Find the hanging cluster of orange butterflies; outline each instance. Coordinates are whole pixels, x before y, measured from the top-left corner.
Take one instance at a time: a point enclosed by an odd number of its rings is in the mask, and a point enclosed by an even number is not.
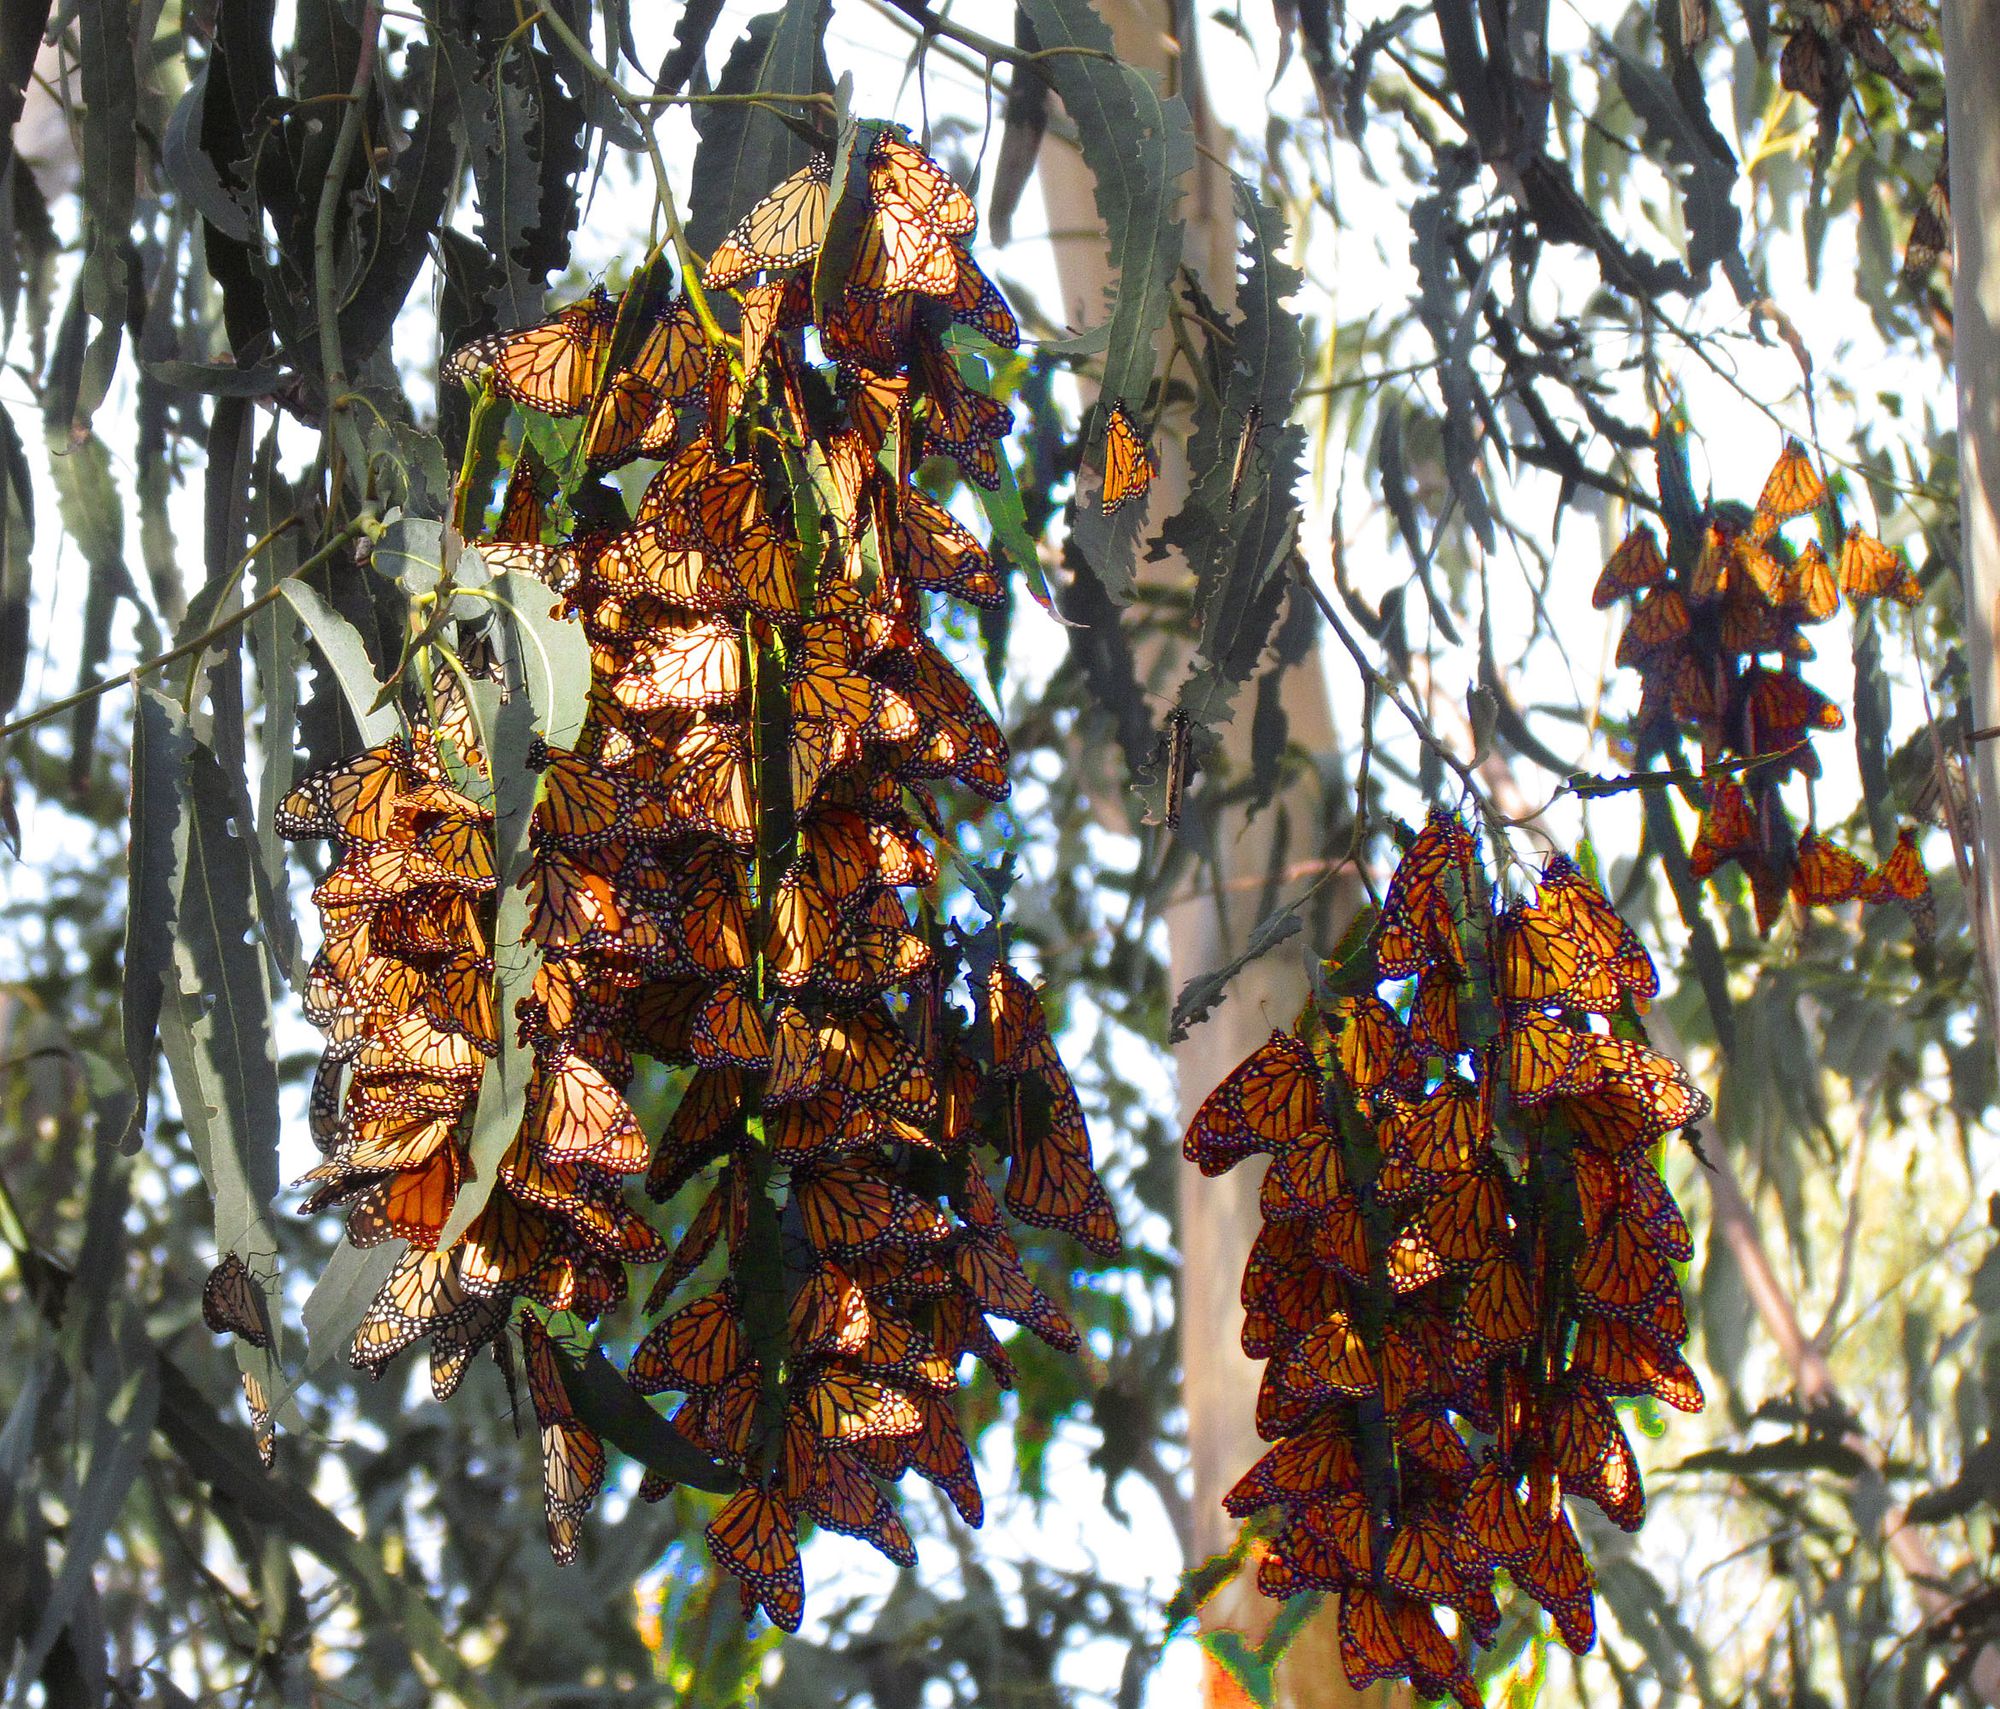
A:
[[[1833,616],[1844,592],[1851,601],[1884,596],[1912,605],[1922,592],[1901,555],[1855,526],[1848,527],[1834,565],[1816,540],[1795,548],[1782,535],[1784,525],[1826,506],[1829,492],[1803,444],[1790,440],[1767,479],[1754,509],[1712,503],[1700,518],[1701,536],[1663,549],[1652,525],[1642,523],[1625,538],[1603,568],[1592,599],[1600,610],[1629,597],[1635,606],[1618,645],[1617,662],[1641,672],[1640,746],[1660,750],[1686,732],[1702,753],[1704,809],[1690,864],[1699,878],[1735,861],[1748,878],[1760,932],[1769,932],[1791,896],[1801,907],[1835,906],[1856,898],[1904,903],[1927,938],[1932,922],[1928,880],[1910,829],[1876,870],[1811,826],[1797,833],[1780,794],[1789,776],[1818,777],[1813,735],[1844,727],[1842,711],[1799,674],[1815,650],[1801,629]]]
[[[1580,1653],[1594,1641],[1593,1575],[1563,1502],[1588,1499],[1623,1529],[1639,1526],[1644,1492],[1613,1398],[1645,1394],[1687,1411],[1702,1406],[1700,1386],[1678,1351],[1688,1330],[1673,1263],[1689,1259],[1689,1232],[1653,1161],[1656,1143],[1709,1109],[1680,1066],[1646,1046],[1639,1016],[1657,989],[1653,965],[1631,931],[1571,860],[1551,858],[1534,899],[1497,908],[1475,838],[1457,818],[1436,811],[1406,849],[1345,995],[1246,1059],[1205,1102],[1186,1135],[1185,1154],[1209,1175],[1266,1153],[1261,1229],[1243,1277],[1244,1350],[1266,1362],[1256,1427],[1272,1446],[1225,1498],[1235,1516],[1280,1509],[1260,1549],[1259,1587],[1276,1598],[1311,1589],[1339,1592],[1342,1662],[1355,1687],[1394,1677],[1477,1709],[1463,1643],[1491,1644],[1500,1622],[1493,1581],[1500,1569],[1552,1614],[1564,1641]],[[1450,1609],[1458,1642],[1438,1623]]]
[[[575,424],[574,462],[597,475],[642,455],[662,462],[626,524],[552,539],[543,465],[522,448],[482,558],[547,580],[591,646],[589,713],[573,750],[535,746],[540,773],[525,881],[538,973],[512,1021],[533,1057],[525,1113],[480,1212],[457,1241],[442,1241],[464,1175],[482,1076],[495,1052],[493,823],[468,722],[418,730],[312,777],[284,805],[284,835],[335,839],[340,856],[315,895],[325,928],[309,1007],[330,1040],[312,1104],[322,1151],[309,1210],[343,1204],[353,1241],[410,1243],[355,1335],[353,1362],[372,1371],[421,1338],[441,1398],[522,1300],[590,1322],[625,1295],[627,1266],[663,1263],[627,1375],[640,1394],[680,1393],[679,1431],[743,1480],[707,1532],[713,1555],[781,1627],[802,1617],[801,1523],[862,1536],[901,1563],[914,1551],[884,1483],[915,1469],[977,1524],[983,1502],[950,1399],[965,1354],[1013,1381],[992,1317],[1070,1350],[1077,1332],[1027,1273],[1003,1214],[1114,1254],[1119,1237],[1072,1088],[1031,986],[976,939],[950,943],[929,899],[940,869],[908,806],[938,826],[937,779],[997,801],[1008,792],[1008,745],[976,695],[925,633],[924,589],[997,604],[1004,582],[977,539],[910,480],[916,458],[937,450],[991,480],[1011,415],[963,379],[945,335],[954,322],[1012,344],[1014,317],[964,250],[973,205],[941,167],[886,128],[856,150],[866,195],[844,282],[823,277],[830,169],[824,158],[759,205],[713,256],[704,283],[741,330],[716,336],[693,303],[594,294],[536,328],[479,341],[446,366],[518,407]],[[558,1347],[533,1311],[519,1328],[543,1445],[549,1538],[566,1561],[605,1475],[604,1449],[571,1404]],[[626,1099],[639,1055],[688,1073],[666,1132],[649,1140]],[[625,1181],[638,1174],[656,1201],[698,1189],[686,1232],[670,1244],[625,1199]],[[962,972],[974,1000],[969,1020],[946,995]],[[807,360],[809,322],[834,374]],[[1005,1165],[996,1194],[976,1144]]]

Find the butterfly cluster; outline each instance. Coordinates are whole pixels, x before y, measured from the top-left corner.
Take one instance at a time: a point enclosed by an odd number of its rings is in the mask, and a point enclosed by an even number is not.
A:
[[[1734,861],[1748,879],[1760,933],[1772,929],[1790,896],[1802,907],[1835,906],[1856,898],[1905,903],[1925,937],[1931,929],[1930,886],[1910,830],[1876,870],[1808,824],[1797,832],[1781,796],[1787,779],[1820,775],[1812,738],[1845,725],[1842,711],[1799,673],[1815,650],[1802,631],[1833,616],[1844,594],[1854,602],[1884,596],[1913,605],[1922,591],[1901,555],[1855,526],[1847,528],[1834,563],[1815,539],[1795,548],[1783,537],[1784,526],[1829,504],[1828,489],[1803,445],[1792,439],[1773,467],[1752,510],[1733,503],[1710,504],[1662,544],[1651,523],[1641,523],[1622,541],[1603,568],[1592,598],[1599,610],[1629,598],[1634,605],[1615,657],[1642,675],[1635,744],[1640,754],[1674,752],[1684,738],[1698,746],[1702,761],[1702,819],[1689,859],[1695,875],[1705,878]]]
[[[680,1434],[742,1481],[706,1532],[712,1554],[779,1626],[796,1630],[804,1607],[798,1533],[805,1522],[863,1537],[904,1565],[915,1551],[885,1485],[914,1469],[977,1524],[983,1501],[950,1398],[968,1353],[1008,1385],[1014,1372],[992,1317],[1073,1350],[1077,1331],[1026,1270],[1008,1222],[1064,1232],[1102,1256],[1119,1246],[1078,1103],[1032,986],[1007,964],[993,931],[958,934],[937,917],[938,860],[912,811],[941,833],[940,780],[991,801],[1009,792],[1006,739],[926,629],[925,591],[996,605],[1005,583],[978,539],[912,480],[918,458],[942,452],[976,480],[994,480],[1010,414],[961,373],[949,327],[1014,344],[1014,317],[964,249],[973,206],[944,171],[893,130],[862,131],[836,217],[826,156],[760,203],[709,260],[703,301],[637,284],[455,352],[446,372],[547,423],[566,424],[571,488],[523,443],[480,557],[547,583],[590,646],[589,710],[572,748],[535,743],[525,937],[540,961],[510,1023],[533,1056],[524,1115],[464,1236],[445,1240],[494,1054],[495,829],[471,722],[420,728],[302,782],[278,820],[286,836],[333,838],[340,853],[315,895],[325,931],[308,1010],[329,1039],[312,1106],[322,1151],[307,1209],[343,1206],[354,1243],[409,1243],[354,1338],[353,1363],[371,1370],[424,1339],[441,1399],[522,1302],[589,1323],[624,1298],[630,1266],[661,1264],[625,1374],[640,1395],[679,1394]],[[558,1346],[539,1314],[521,1311],[519,1333],[543,1447],[549,1540],[566,1561],[605,1476],[605,1449],[573,1404]],[[663,1133],[649,1139],[627,1099],[641,1057],[682,1072],[683,1090]],[[634,1175],[654,1200],[695,1206],[671,1244],[626,1199]],[[662,464],[629,508],[600,477],[642,456]]]
[[[1709,1109],[1680,1066],[1646,1045],[1639,1016],[1657,989],[1646,951],[1573,861],[1552,857],[1533,900],[1497,905],[1474,835],[1456,817],[1437,811],[1409,843],[1365,942],[1331,971],[1326,995],[1294,1033],[1277,1033],[1208,1096],[1186,1134],[1185,1155],[1211,1176],[1263,1153],[1262,1226],[1243,1275],[1244,1351],[1266,1362],[1255,1423],[1271,1447],[1224,1499],[1238,1518],[1277,1509],[1257,1541],[1259,1588],[1280,1599],[1313,1589],[1339,1593],[1341,1658],[1352,1684],[1408,1677],[1423,1694],[1481,1703],[1463,1650],[1493,1642],[1501,1619],[1493,1585],[1500,1570],[1551,1613],[1564,1642],[1580,1653],[1594,1641],[1594,1578],[1564,1501],[1588,1500],[1628,1531],[1641,1524],[1645,1496],[1614,1401],[1642,1395],[1695,1411],[1703,1394],[1678,1350],[1689,1332],[1673,1264],[1690,1258],[1689,1232],[1654,1163],[1656,1143]]]

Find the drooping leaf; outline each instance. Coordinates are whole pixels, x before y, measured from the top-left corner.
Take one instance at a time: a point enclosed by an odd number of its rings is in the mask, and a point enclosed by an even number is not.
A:
[[[579,1359],[573,1358],[558,1342],[553,1344],[565,1388],[582,1422],[640,1464],[678,1484],[715,1493],[730,1493],[742,1484],[737,1474],[712,1462],[670,1422],[641,1399],[610,1362],[601,1347],[593,1347]]]
[[[148,1113],[162,1004],[173,963],[174,915],[182,879],[178,862],[186,849],[180,822],[184,810],[182,788],[191,740],[178,707],[148,687],[138,689],[133,729],[127,899],[121,974],[121,1031],[133,1103],[118,1145],[127,1155],[139,1150]]]
[[[1183,988],[1173,1007],[1170,1038],[1177,1043],[1223,1000],[1229,982],[1246,967],[1301,931],[1304,924],[1301,909],[1314,891],[1309,891],[1272,912],[1253,928],[1239,952],[1220,967],[1192,977]]]
[[[1130,411],[1146,409],[1156,365],[1156,339],[1168,316],[1170,287],[1182,261],[1181,181],[1195,164],[1194,132],[1186,106],[1178,96],[1162,97],[1152,77],[1118,59],[1111,31],[1088,0],[1021,0],[1045,58],[1039,61],[1078,131],[1079,148],[1094,180],[1097,206],[1118,275],[1112,294],[1109,338],[1102,371],[1102,404],[1086,418],[1082,439],[1094,456],[1101,448],[1103,407],[1122,400]],[[1073,529],[1085,556],[1117,604],[1131,596],[1136,525],[1129,510],[1108,518],[1093,501],[1078,505]]]
[[[29,658],[34,524],[32,481],[23,445],[10,416],[0,408],[0,715],[12,710],[19,702]]]
[[[297,577],[281,583],[281,597],[307,626],[334,674],[349,709],[367,744],[383,743],[396,733],[399,724],[394,706],[377,706],[381,687],[358,631],[348,620],[332,610],[313,588]]]
[[[508,691],[504,700],[493,682],[474,681],[472,703],[491,777],[498,904],[494,932],[494,1014],[512,1017],[519,1000],[527,995],[541,961],[540,950],[527,935],[530,913],[529,897],[520,882],[529,860],[529,831],[539,778],[529,764],[530,747],[548,713],[534,698],[535,691],[568,695],[574,684],[574,668],[542,674],[537,642],[517,607],[507,612],[505,667]],[[490,1196],[498,1165],[520,1130],[533,1056],[512,1025],[500,1026],[498,1052],[488,1059],[481,1081],[467,1154],[467,1172],[439,1238],[439,1246],[450,1246],[470,1226]],[[586,653],[582,679],[589,680]]]
[[[175,903],[173,971],[162,1008],[162,1030],[182,1117],[216,1204],[217,1246],[268,1266],[278,1249],[267,1211],[278,1190],[278,1086],[271,1000],[264,962],[244,933],[252,891],[248,826],[236,823],[235,802],[213,752],[191,741],[182,764],[183,808],[175,831],[180,887]]]
[[[1234,715],[1235,697],[1257,668],[1284,603],[1286,572],[1298,518],[1295,496],[1305,435],[1290,419],[1303,373],[1303,341],[1298,321],[1285,305],[1300,285],[1300,274],[1277,259],[1286,237],[1283,216],[1262,202],[1247,182],[1236,181],[1237,210],[1245,230],[1237,313],[1216,344],[1219,408],[1202,411],[1189,447],[1190,483],[1187,501],[1161,532],[1166,543],[1180,548],[1195,576],[1196,656],[1177,701],[1197,742],[1205,746]],[[1162,813],[1167,780],[1158,776],[1141,789],[1151,818]]]
[[[82,197],[85,255],[79,282],[80,299],[96,330],[88,336],[77,373],[76,390],[66,398],[68,435],[81,438],[109,387],[125,333],[129,288],[128,250],[135,207],[139,132],[134,122],[138,101],[135,33],[141,12],[120,0],[80,0],[76,8],[81,115]]]
[[[106,1540],[144,1463],[159,1403],[158,1378],[140,1327],[125,1321],[117,1341],[100,1345],[91,1367],[93,1415],[88,1452],[74,1496],[69,1502],[62,1557],[33,1632],[14,1659],[18,1677],[32,1680],[93,1591],[93,1574]]]

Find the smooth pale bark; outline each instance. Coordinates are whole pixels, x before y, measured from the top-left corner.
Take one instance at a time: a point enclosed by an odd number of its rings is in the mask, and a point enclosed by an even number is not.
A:
[[[1970,676],[1975,727],[1988,732],[2000,723],[2000,660],[1996,660],[1996,637],[2000,637],[2000,0],[1946,0],[1942,14],[1954,251],[1954,343],[1962,491],[1962,561],[1965,597],[1963,641]],[[1994,926],[2000,921],[2000,738],[1975,741],[1971,767],[1976,807],[1973,904],[1988,999],[1988,1024],[2000,1048],[2000,943]]]
[[[1254,1409],[1261,1368],[1240,1351],[1240,1277],[1259,1224],[1257,1170],[1247,1165],[1216,1181],[1185,1167],[1180,1186],[1181,1281],[1179,1319],[1191,1453],[1194,1557],[1197,1561],[1230,1546],[1237,1526],[1221,1509],[1221,1497],[1267,1446],[1255,1435]],[[1237,238],[1228,179],[1214,162],[1224,151],[1187,50],[1171,33],[1172,8],[1158,0],[1100,0],[1098,10],[1114,31],[1121,60],[1156,73],[1188,102],[1207,152],[1199,157],[1181,206],[1187,226],[1186,259],[1218,303],[1234,301]],[[1166,908],[1173,987],[1228,960],[1254,923],[1280,817],[1275,803],[1252,821],[1232,812],[1220,829],[1218,870],[1203,875],[1200,890]],[[1301,955],[1289,944],[1240,974],[1225,1003],[1175,1050],[1183,1123],[1230,1069],[1296,1016],[1307,994]],[[1040,174],[1064,297],[1064,317],[1077,327],[1102,324],[1110,274],[1090,177],[1073,147],[1051,140],[1043,150]],[[1335,1709],[1409,1701],[1383,1686],[1359,1694],[1347,1686],[1340,1664],[1336,1623],[1331,1604],[1294,1639],[1279,1670],[1276,1701],[1286,1709]],[[1292,670],[1283,695],[1293,744],[1318,756],[1335,752],[1331,713],[1317,659]],[[1154,438],[1162,467],[1148,502],[1152,524],[1173,513],[1186,494],[1185,421],[1169,415]],[[1204,1611],[1205,1624],[1260,1636],[1280,1606],[1260,1595],[1248,1573],[1221,1590]],[[1342,804],[1324,798],[1318,778],[1305,774],[1282,794],[1296,861],[1317,846],[1317,831]],[[1226,735],[1224,763],[1238,776],[1249,766],[1249,696]],[[1229,1709],[1245,1700],[1230,1679],[1211,1665],[1203,1691],[1207,1709]],[[1139,567],[1143,580],[1185,581],[1186,568],[1176,557]],[[1145,674],[1163,684],[1175,681],[1174,659],[1155,655]],[[1114,763],[1108,781],[1114,790],[1124,783]],[[1120,805],[1107,799],[1106,818],[1119,818]]]

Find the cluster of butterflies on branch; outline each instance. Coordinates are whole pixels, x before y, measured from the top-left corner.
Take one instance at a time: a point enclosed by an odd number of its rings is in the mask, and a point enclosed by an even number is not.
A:
[[[1841,533],[1835,561],[1815,539],[1793,548],[1781,532],[1787,523],[1818,512],[1832,514],[1828,486],[1800,441],[1788,441],[1751,509],[1729,501],[1695,508],[1686,476],[1684,430],[1669,421],[1659,432],[1660,492],[1669,535],[1664,547],[1650,523],[1639,524],[1604,565],[1592,599],[1600,610],[1628,598],[1635,604],[1619,642],[1616,663],[1639,670],[1643,687],[1634,741],[1637,765],[1693,741],[1702,756],[1701,821],[1690,855],[1692,873],[1706,879],[1733,861],[1747,877],[1759,931],[1769,933],[1790,897],[1803,908],[1864,901],[1902,903],[1925,939],[1935,925],[1929,883],[1912,828],[1906,830],[1876,868],[1825,836],[1811,822],[1799,833],[1784,806],[1783,786],[1794,774],[1810,782],[1821,772],[1812,737],[1844,727],[1843,712],[1799,673],[1815,651],[1802,629],[1830,618],[1842,603],[1887,597],[1908,606],[1921,599],[1921,586],[1899,553],[1853,524]]]
[[[1614,1407],[1616,1397],[1647,1396],[1690,1412],[1704,1404],[1698,1381],[1678,1350],[1689,1331],[1674,1265],[1690,1258],[1689,1231],[1655,1164],[1658,1142],[1708,1113],[1708,1102],[1678,1064],[1648,1047],[1640,1017],[1658,988],[1648,954],[1582,870],[1565,856],[1550,858],[1533,899],[1501,905],[1467,825],[1439,809],[1408,842],[1379,911],[1357,922],[1294,1033],[1276,1033],[1205,1100],[1185,1136],[1185,1155],[1211,1176],[1263,1153],[1262,1224],[1243,1275],[1244,1350],[1266,1363],[1255,1423],[1272,1447],[1225,1497],[1234,1516],[1277,1512],[1253,1533],[1259,1588],[1280,1599],[1311,1590],[1338,1592],[1341,1659],[1355,1688],[1394,1677],[1476,1709],[1482,1699],[1461,1650],[1493,1643],[1501,1620],[1493,1586],[1500,1568],[1551,1614],[1565,1643],[1580,1653],[1594,1642],[1594,1578],[1564,1500],[1592,1501],[1620,1528],[1637,1529],[1645,1509],[1639,1469]]]
[[[1011,415],[961,371],[953,328],[1015,344],[1014,316],[963,247],[976,219],[964,190],[894,129],[860,127],[843,189],[863,211],[838,260],[821,248],[832,169],[821,159],[803,176],[820,216],[801,215],[797,183],[757,207],[711,257],[701,287],[669,293],[663,266],[617,297],[598,291],[538,326],[477,341],[446,363],[493,411],[511,405],[563,462],[518,447],[481,559],[546,581],[590,646],[588,712],[570,749],[536,740],[521,945],[500,941],[492,744],[461,664],[440,659],[423,721],[299,784],[277,819],[286,837],[332,839],[338,856],[313,894],[323,929],[307,1010],[328,1040],[310,1106],[321,1161],[305,1209],[343,1207],[353,1243],[408,1242],[353,1338],[352,1363],[374,1373],[421,1340],[441,1400],[515,1316],[543,1447],[549,1541],[566,1562],[606,1474],[603,1443],[579,1414],[548,1313],[588,1326],[625,1297],[631,1266],[661,1265],[625,1375],[640,1395],[679,1393],[678,1433],[740,1483],[706,1531],[712,1554],[780,1627],[801,1622],[803,1523],[862,1537],[904,1565],[915,1549],[884,1485],[915,1469],[977,1524],[983,1501],[950,1398],[968,1353],[1008,1385],[1014,1370],[988,1319],[1004,1318],[1069,1351],[1077,1331],[1025,1269],[1009,1218],[1113,1255],[1120,1239],[1073,1090],[1032,987],[1007,964],[995,925],[971,933],[938,915],[939,863],[912,811],[946,835],[938,779],[994,801],[1009,790],[1004,736],[926,630],[925,591],[997,604],[1003,578],[975,536],[913,482],[914,463],[934,451],[991,480]],[[478,1214],[454,1231],[504,1024],[532,1056],[519,1128],[506,1131]],[[657,1140],[626,1101],[640,1056],[685,1072],[684,1091]],[[694,1203],[674,1243],[626,1200],[635,1175],[654,1200]],[[538,965],[514,1014],[497,1013],[495,971],[526,948]],[[600,476],[639,456],[663,463],[631,509]],[[657,1500],[672,1484],[650,1470],[640,1493]],[[808,357],[809,324],[832,371]]]

